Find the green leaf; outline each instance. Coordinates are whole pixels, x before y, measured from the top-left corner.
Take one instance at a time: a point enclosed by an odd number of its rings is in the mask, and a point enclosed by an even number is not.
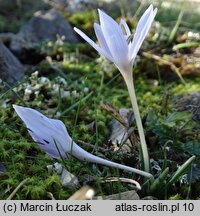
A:
[[[196,47],[200,46],[200,42],[192,41],[188,41],[190,42],[181,43],[173,46],[173,50],[175,51],[179,49],[187,48],[192,47]]]
[[[190,141],[188,142],[184,144],[183,144],[182,148],[184,151],[194,155],[200,156],[200,143],[195,141]]]
[[[153,194],[157,189],[158,191],[166,179],[169,172],[169,167],[167,167],[159,176],[156,180],[155,178],[155,180],[150,187],[150,190]]]
[[[179,27],[181,23],[183,17],[184,11],[183,10],[181,11],[180,12],[177,19],[176,23],[170,34],[168,39],[168,43],[171,43],[174,39],[178,30]]]
[[[146,123],[149,127],[154,126],[155,126],[156,122],[157,124],[158,118],[159,117],[157,117],[155,112],[154,111],[150,111],[147,116]]]
[[[167,188],[168,187],[173,184],[178,180],[179,180],[179,179],[186,171],[191,165],[195,159],[196,157],[197,156],[193,156],[191,157],[182,165],[181,165],[172,177],[167,184]]]
[[[169,114],[166,119],[165,118],[164,124],[170,127],[172,127],[176,125],[178,123],[176,122],[184,121],[184,122],[190,119],[191,118],[191,114],[188,112],[176,112]]]

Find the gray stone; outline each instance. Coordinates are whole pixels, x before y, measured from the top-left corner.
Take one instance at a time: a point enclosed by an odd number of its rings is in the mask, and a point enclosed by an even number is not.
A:
[[[181,96],[175,99],[175,105],[176,111],[191,111],[192,109],[192,107],[199,107],[200,101],[200,91],[196,92],[195,92]]]
[[[24,68],[22,64],[19,61],[10,51],[0,40],[0,79],[10,84],[22,79],[24,76]]]
[[[97,196],[93,197],[93,200],[140,200],[140,198],[136,191],[134,190],[130,190],[132,191],[121,192],[123,193],[114,194],[102,197],[103,196]]]
[[[77,43],[78,41],[77,36],[74,31],[72,27],[64,17],[57,11],[53,9],[50,10],[46,12],[38,11],[34,14],[34,15],[29,21],[16,35],[16,37],[13,37],[10,44],[10,48],[13,52],[18,54],[23,50],[29,50],[34,48],[39,42],[47,40],[51,40],[55,41],[57,37],[57,35],[62,36],[64,36],[66,41],[73,43]]]
[[[186,111],[191,113],[192,115],[192,119],[196,121],[200,122],[200,91],[196,92],[194,92],[180,97],[176,98],[174,102],[175,104],[175,111]]]
[[[60,163],[55,163],[53,167],[53,171],[57,174],[60,179],[62,186],[70,189],[74,189],[78,187],[79,186],[79,182],[77,177],[64,168],[62,166]]]
[[[0,178],[5,176],[7,173],[7,171],[5,167],[1,161],[0,162]]]
[[[70,189],[74,189],[78,187],[79,186],[79,182],[77,177],[65,169],[63,169],[61,175],[58,175],[61,181],[62,186]]]

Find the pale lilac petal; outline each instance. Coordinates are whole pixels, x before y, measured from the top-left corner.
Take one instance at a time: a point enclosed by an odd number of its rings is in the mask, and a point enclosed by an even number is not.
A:
[[[59,120],[55,119],[49,119],[52,124],[53,126],[54,124],[55,129],[59,130],[60,133],[62,133],[64,139],[72,141],[71,137],[69,135],[63,122]]]
[[[37,111],[33,109],[20,106],[14,105],[13,104],[13,108],[14,108],[16,112],[26,125],[29,129],[29,126],[36,127],[38,126],[38,122],[41,122],[43,128],[44,127],[49,127],[50,121],[49,123],[48,118]]]
[[[127,65],[128,51],[128,45],[121,28],[112,18],[100,10],[98,10],[99,12],[101,26],[102,32],[110,51],[114,60],[114,63],[120,67],[123,65]]]
[[[134,39],[137,41],[141,38],[147,37],[146,36],[150,28],[156,14],[157,10],[157,9],[153,10],[152,10],[147,20],[142,20],[144,21],[139,24],[139,25],[143,26],[141,28],[137,28],[136,31]]]
[[[108,52],[102,48],[100,47],[93,41],[84,33],[80,30],[75,27],[74,30],[84,39],[95,49],[102,55],[112,62],[113,62],[113,60],[112,56],[110,56]]]
[[[23,121],[28,129],[29,133],[35,142],[37,142],[42,149],[51,156],[56,158],[60,158],[60,153],[62,157],[67,157],[66,153],[70,151],[71,147],[72,140],[62,122],[58,120],[50,119],[45,116],[39,112],[33,109],[19,106],[13,105],[13,109],[14,108],[16,112]]]
[[[140,19],[137,25],[137,27],[135,33],[136,41],[138,36],[139,38],[140,33],[143,29],[147,22],[148,22],[149,18],[153,11],[153,7],[151,4],[144,13]]]
[[[126,35],[125,33],[126,36],[126,40],[131,34],[131,32],[126,22],[122,19],[120,21],[120,25],[123,29],[124,28]]]
[[[63,157],[64,159],[67,155],[67,154],[63,148],[62,149],[62,145],[59,145],[56,141],[51,135],[46,133],[46,132],[42,134],[37,131],[35,132],[31,131],[31,129],[28,129],[28,131],[32,138],[40,147],[42,149],[50,156],[54,158],[60,159],[58,158]],[[46,137],[46,139],[42,138],[45,137]],[[48,134],[48,138],[47,136]],[[57,147],[56,146],[57,143]],[[58,149],[56,148],[58,147]],[[57,150],[59,149],[59,151]]]
[[[129,52],[130,52],[130,59],[134,59],[136,56],[144,40],[148,33],[154,19],[157,12],[157,9],[153,10],[153,6],[151,4],[148,9],[145,12],[139,21],[136,30],[133,41],[131,44]]]
[[[127,47],[127,45],[126,41],[124,37],[124,34],[121,28],[115,20],[109,16],[104,12],[99,9],[98,9],[100,21],[101,28],[105,39],[107,40],[110,37],[108,36],[116,35],[118,36],[120,41],[124,46],[125,47]]]
[[[94,28],[96,36],[100,44],[100,47],[108,52],[110,56],[112,56],[109,49],[105,39],[102,32],[100,25],[96,23],[94,23]]]
[[[112,51],[115,53],[114,58],[115,59],[114,64],[117,66],[121,73],[126,72],[132,71],[132,66],[131,62],[128,61],[128,57],[127,54],[129,53],[123,53],[122,50],[123,49],[122,45],[120,45],[119,41],[117,36],[114,35],[109,39],[113,42],[108,46],[111,47]],[[115,45],[118,44],[118,46]]]

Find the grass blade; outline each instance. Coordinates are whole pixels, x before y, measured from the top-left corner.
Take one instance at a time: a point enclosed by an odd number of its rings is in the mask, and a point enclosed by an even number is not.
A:
[[[160,188],[162,184],[166,179],[169,172],[169,167],[167,167],[159,176],[156,180],[155,178],[155,180],[150,186],[150,192],[153,193]]]
[[[76,107],[81,103],[86,101],[93,93],[93,91],[90,92],[90,93],[83,98],[80,99],[80,100],[73,104],[71,106],[61,113],[61,116],[65,115],[65,114],[71,110]]]
[[[173,50],[175,51],[180,49],[192,47],[196,47],[200,46],[200,42],[191,41],[189,42],[181,43],[173,46]]]
[[[182,9],[179,14],[178,18],[175,25],[170,34],[168,40],[168,44],[170,44],[174,39],[176,35],[178,29],[182,20],[184,12]]]
[[[196,156],[194,156],[190,157],[182,166],[180,166],[173,176],[167,184],[167,188],[168,187],[176,182],[184,173],[193,162],[195,160]]]

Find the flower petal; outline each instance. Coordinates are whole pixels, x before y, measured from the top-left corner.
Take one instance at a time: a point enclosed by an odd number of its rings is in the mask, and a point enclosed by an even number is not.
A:
[[[154,9],[153,11],[153,7],[151,4],[140,19],[137,26],[133,41],[131,44],[130,49],[130,56],[128,56],[132,59],[134,59],[136,56],[144,40],[148,33],[155,16],[157,12],[157,9]]]
[[[142,40],[142,43],[144,39],[148,33],[149,30],[151,26],[157,12],[157,9],[156,9],[152,11],[148,18],[149,19],[145,21],[147,22],[142,24],[143,25],[143,29],[140,29],[141,34],[139,35],[138,33],[138,37]]]
[[[41,137],[45,136],[40,134],[39,135],[38,131],[35,132],[29,129],[28,130],[28,131],[32,138],[40,147],[42,149],[50,156],[54,158],[60,159],[58,158],[62,157],[65,158],[68,154],[69,153],[65,152],[61,145],[59,145],[57,141],[50,136],[49,138],[48,136],[48,140],[47,140]],[[40,131],[43,132],[44,134],[44,131]],[[57,144],[57,148],[56,146]],[[58,150],[59,148],[59,152]]]
[[[115,54],[114,57],[115,60],[114,63],[117,67],[121,73],[122,73],[126,72],[124,73],[132,72],[132,63],[128,61],[128,58],[127,53],[123,53],[122,49],[124,48],[121,45],[120,47],[120,43],[117,36],[113,35],[108,42],[110,42],[109,47],[111,47],[111,48]],[[118,44],[118,46],[115,45]],[[109,41],[111,40],[112,42]]]
[[[131,32],[126,22],[122,19],[121,18],[120,23],[121,28],[124,28],[126,35],[125,33],[126,39],[131,35]]]
[[[122,30],[121,28],[112,18],[102,11],[98,9],[99,13],[100,20],[102,32],[107,44],[110,51],[114,60],[114,63],[120,67],[122,67],[122,65],[127,65],[128,47],[127,43]]]
[[[39,112],[33,109],[19,106],[15,105],[13,105],[13,107],[18,115],[22,119],[25,124],[27,128],[29,133],[35,142],[37,142],[42,149],[48,154],[52,157],[56,158],[60,158],[60,156],[65,157],[67,156],[66,152],[70,152],[72,140],[67,131],[64,125],[61,121],[48,118]]]
[[[153,11],[153,7],[151,4],[144,13],[140,19],[137,25],[137,27],[135,33],[138,33],[136,36],[136,40],[137,38],[138,36],[139,38],[139,34],[143,29],[147,22],[148,22],[149,18]]]
[[[110,56],[109,52],[106,51],[108,50],[105,50],[97,45],[94,41],[93,41],[84,33],[80,30],[78,28],[74,27],[74,30],[84,39],[95,49],[102,55],[112,62],[114,61],[112,57],[113,56]]]
[[[109,49],[105,39],[102,32],[100,25],[96,23],[94,23],[94,28],[96,36],[100,44],[100,47],[108,52],[110,56],[112,56]]]

